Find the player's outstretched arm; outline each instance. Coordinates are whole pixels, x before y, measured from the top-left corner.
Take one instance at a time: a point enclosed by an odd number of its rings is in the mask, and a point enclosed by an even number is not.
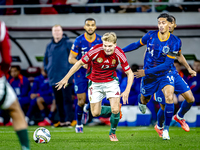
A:
[[[71,76],[77,71],[81,68],[80,67],[84,65],[85,64],[81,61],[83,60],[78,60],[80,61],[76,62],[70,70],[62,80],[56,83],[56,87],[58,91],[59,90],[63,87],[65,88],[68,84],[68,81]]]
[[[137,49],[142,46],[144,45],[141,45],[140,40],[139,41],[132,43],[128,45],[122,49],[125,53],[128,52],[133,51]]]
[[[129,70],[124,73],[126,73],[128,78],[127,83],[126,89],[125,90],[121,95],[123,102],[123,104],[128,104],[128,99],[131,87],[133,83],[134,77],[134,75],[131,69],[129,69]]]
[[[188,63],[187,62],[185,58],[180,51],[177,56],[178,61],[182,64],[184,65],[182,66],[185,66],[188,71],[191,75],[192,77],[196,76],[196,71],[192,70]]]
[[[152,75],[159,72],[164,71],[165,71],[169,70],[171,66],[174,62],[175,57],[174,54],[170,53],[172,54],[168,54],[165,60],[165,62],[153,68],[145,70],[145,75]]]

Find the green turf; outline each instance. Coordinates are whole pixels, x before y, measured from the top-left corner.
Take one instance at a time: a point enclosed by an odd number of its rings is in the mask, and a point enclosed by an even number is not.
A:
[[[173,150],[181,149],[188,150],[200,150],[200,128],[191,128],[190,132],[186,132],[181,129],[183,128],[177,127],[170,127],[170,141],[165,141],[160,138],[156,132],[153,127],[118,127],[117,134],[118,142],[113,142],[109,141],[108,135],[110,127],[106,126],[84,127],[84,134],[76,134],[74,128],[58,128],[46,127],[51,133],[51,139],[49,143],[45,144],[39,144],[34,142],[32,137],[34,130],[39,126],[33,126],[28,128],[29,132],[30,142],[32,150],[77,150],[75,149],[82,150],[138,150],[136,149],[147,150],[151,149],[154,150],[162,150],[166,149]],[[0,127],[0,150],[16,150],[20,149],[20,145],[19,145],[17,137],[12,127]]]

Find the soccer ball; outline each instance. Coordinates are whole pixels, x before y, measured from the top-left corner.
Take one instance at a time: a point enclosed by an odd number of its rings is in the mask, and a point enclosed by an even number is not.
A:
[[[48,143],[50,141],[51,137],[49,130],[43,127],[39,127],[41,128],[38,128],[34,131],[33,138],[36,143]]]

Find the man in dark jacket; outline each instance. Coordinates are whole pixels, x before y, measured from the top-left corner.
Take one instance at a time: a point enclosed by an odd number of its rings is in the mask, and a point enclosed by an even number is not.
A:
[[[72,43],[67,36],[63,36],[63,31],[61,26],[59,25],[54,25],[52,28],[52,32],[53,38],[52,40],[47,46],[44,59],[44,68],[47,73],[49,80],[49,84],[52,86],[56,102],[57,107],[59,112],[60,122],[57,123],[59,124],[54,124],[55,127],[62,126],[60,127],[66,126],[70,126],[71,122],[73,120],[72,116],[73,118],[72,112],[73,114],[72,107],[73,103],[71,95],[72,93],[72,78],[70,81],[68,86],[58,91],[55,87],[55,84],[58,82],[67,74],[71,67],[71,65],[68,61],[69,54],[71,49]]]

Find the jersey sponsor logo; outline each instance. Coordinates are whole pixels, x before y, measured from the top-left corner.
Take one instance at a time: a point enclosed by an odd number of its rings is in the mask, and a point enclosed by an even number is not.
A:
[[[83,47],[82,50],[88,49],[87,48],[87,47]]]
[[[83,58],[87,63],[89,59],[89,57],[87,55]]]
[[[104,60],[104,63],[109,63],[109,62],[108,58],[105,62]]]
[[[116,60],[114,58],[112,61],[113,66],[114,65],[116,64]]]
[[[149,43],[150,46],[153,46],[154,44]]]
[[[98,59],[97,57],[97,62],[100,63],[104,62],[103,61],[103,60],[100,56]]]
[[[168,46],[164,46],[162,50],[163,53],[167,54],[169,52],[170,48]]]

